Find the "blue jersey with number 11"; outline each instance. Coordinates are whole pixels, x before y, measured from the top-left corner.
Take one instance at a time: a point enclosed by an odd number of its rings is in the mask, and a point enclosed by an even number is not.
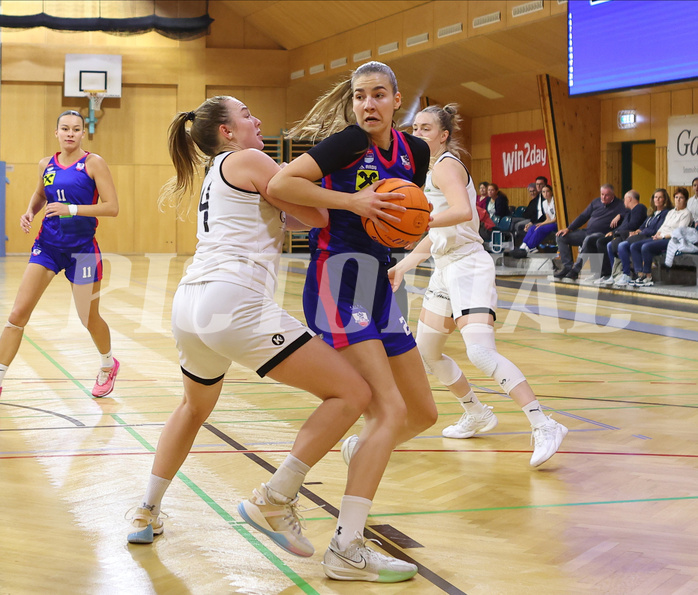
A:
[[[44,192],[48,203],[57,202],[78,205],[88,205],[97,204],[98,194],[95,181],[87,174],[86,165],[87,152],[80,160],[66,167],[59,164],[57,152],[50,160],[43,173]],[[58,247],[70,247],[83,245],[94,237],[96,228],[98,223],[95,217],[73,216],[62,216],[44,217],[37,240]]]

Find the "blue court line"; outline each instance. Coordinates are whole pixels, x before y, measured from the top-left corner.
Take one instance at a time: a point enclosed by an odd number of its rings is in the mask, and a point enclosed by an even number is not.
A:
[[[698,332],[684,329],[627,320],[618,321],[611,317],[572,311],[529,305],[522,305],[498,299],[498,308],[517,311],[522,313],[587,323],[594,325],[614,328],[636,332],[686,340],[698,343]]]

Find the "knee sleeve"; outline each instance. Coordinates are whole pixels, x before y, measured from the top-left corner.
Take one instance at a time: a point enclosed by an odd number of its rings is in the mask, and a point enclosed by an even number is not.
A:
[[[21,330],[23,331],[24,327],[21,327],[13,324],[8,320],[5,325],[5,328],[12,328],[16,329]]]
[[[495,379],[508,394],[514,388],[526,379],[520,370],[514,364],[497,352],[494,335],[494,328],[488,324],[480,323],[472,323],[466,325],[461,331],[466,347],[468,357],[474,366],[486,375]]]
[[[462,372],[455,362],[449,357],[442,352],[449,334],[438,331],[419,321],[417,328],[416,342],[427,372],[436,376],[443,385],[449,386],[455,383],[461,376]]]

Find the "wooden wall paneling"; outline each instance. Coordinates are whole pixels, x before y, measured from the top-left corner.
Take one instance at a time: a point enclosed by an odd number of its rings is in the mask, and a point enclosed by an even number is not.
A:
[[[375,30],[373,52],[373,59],[386,63],[401,57],[404,51],[403,31],[404,25],[404,14],[400,13],[382,19],[375,22]],[[382,54],[379,53],[379,48],[395,42],[398,44],[397,50]]]
[[[667,146],[657,146],[655,150],[656,154],[656,161],[655,165],[656,177],[656,183],[658,188],[667,188],[668,177]]]
[[[599,192],[600,170],[599,166],[601,109],[599,100],[595,98],[569,98],[566,82],[541,74],[538,78],[546,138],[550,159],[550,167],[554,192],[560,227],[565,226],[577,216]]]
[[[613,139],[616,142],[625,142],[651,139],[651,103],[649,94],[644,93],[638,95],[616,98],[612,100],[612,115],[614,119],[613,128],[614,126]],[[617,124],[618,112],[623,110],[635,110],[637,121],[636,128],[620,129]]]
[[[671,94],[671,116],[688,115],[693,114],[693,91],[690,89],[682,89],[684,90],[672,91]]]
[[[492,178],[491,159],[473,159],[472,164],[471,174],[477,191],[480,183],[484,181],[489,182]]]
[[[123,253],[135,253],[135,222],[137,217],[141,216],[141,205],[135,202],[141,198],[135,184],[134,171],[134,166],[130,164],[121,165],[117,164],[110,164],[110,168],[116,189],[119,202],[119,214],[115,217],[100,217],[96,235],[102,252]]]
[[[620,143],[609,143],[604,150],[601,150],[600,179],[599,188],[601,184],[608,183],[613,185],[619,195],[627,189],[621,189],[622,177],[622,152]]]
[[[504,0],[470,0],[468,3],[468,37],[471,37],[499,30],[503,30],[506,26],[507,16],[507,2]],[[501,16],[501,20],[478,28],[473,28],[473,20],[482,16],[488,15],[495,12],[500,12]]]
[[[650,94],[650,105],[651,111],[650,132],[651,138],[655,139],[657,147],[666,147],[668,142],[668,119],[671,114],[671,92],[659,92]]]
[[[491,147],[490,138],[493,133],[493,129],[492,116],[486,116],[472,119],[472,138],[471,153],[474,160],[479,159],[490,159],[491,155]]]
[[[403,31],[401,43],[404,55],[412,54],[430,49],[434,46],[434,41],[436,34],[434,27],[434,10],[433,3],[428,3],[406,11],[403,15]],[[407,40],[412,37],[426,33],[428,38],[425,42],[407,47]]]
[[[600,141],[602,149],[609,143],[614,142],[614,134],[617,127],[617,114],[614,114],[613,109],[613,100],[609,98],[610,99],[605,99],[600,102],[600,108],[601,112],[600,117],[601,124],[600,131]]]
[[[326,74],[339,76],[343,72],[348,76],[349,70],[353,68],[353,59],[352,46],[353,32],[346,32],[330,38],[326,42],[326,55],[327,59],[326,70]],[[331,65],[333,61],[340,61],[346,59],[346,64],[333,67]]]
[[[692,113],[698,113],[698,87],[694,87],[692,91],[693,99],[693,109]]]
[[[376,24],[372,22],[351,31],[350,42],[348,48],[348,60],[352,70],[365,61],[376,59]],[[361,54],[367,51],[371,51],[371,56],[367,59],[362,59],[354,61],[355,54]]]
[[[7,254],[18,253],[29,253],[34,240],[40,228],[43,217],[43,211],[36,216],[29,234],[25,234],[20,227],[19,223],[21,215],[25,213],[33,191],[37,184],[39,175],[38,162],[40,158],[38,156],[35,163],[11,163],[13,170],[6,173],[10,183],[6,185],[5,232],[8,239],[5,245]]]
[[[520,16],[513,16],[513,10],[517,7],[527,3],[526,0],[507,0],[507,23],[509,27],[513,27],[522,24],[533,22],[547,18],[551,16],[551,10],[550,5],[556,1],[556,0],[544,2],[541,10],[524,14]]]
[[[434,19],[433,24],[434,46],[436,47],[457,41],[462,40],[467,38],[471,30],[469,26],[470,22],[468,17],[469,13],[468,7],[470,2],[443,0],[437,0],[432,2]],[[462,31],[440,38],[438,36],[438,30],[447,27],[458,24],[456,23],[462,23]]]
[[[47,98],[46,85],[42,83],[3,83],[0,98],[0,113],[2,129],[2,144],[0,148],[0,157],[10,165],[22,163],[37,163],[41,158],[54,152],[58,147],[55,136],[55,121],[47,108]],[[61,112],[54,107],[56,117]]]
[[[545,2],[545,4],[549,4],[550,6],[551,15],[559,14],[562,13],[567,14],[568,8],[568,3],[566,0],[562,2],[558,0],[550,0]]]
[[[167,208],[160,212],[157,203],[157,199],[161,186],[173,174],[171,166],[138,164],[134,166],[134,205],[136,205],[136,213],[133,226],[135,235],[134,248],[135,253],[154,252],[176,252],[176,217],[174,209]],[[198,200],[198,187],[194,194],[193,201]]]

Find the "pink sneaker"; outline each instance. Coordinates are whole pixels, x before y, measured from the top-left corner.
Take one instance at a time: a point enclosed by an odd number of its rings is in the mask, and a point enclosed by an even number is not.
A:
[[[109,371],[100,370],[94,386],[92,390],[92,395],[99,398],[104,397],[111,393],[114,387],[115,381],[120,365],[119,361],[114,357],[114,365]]]

